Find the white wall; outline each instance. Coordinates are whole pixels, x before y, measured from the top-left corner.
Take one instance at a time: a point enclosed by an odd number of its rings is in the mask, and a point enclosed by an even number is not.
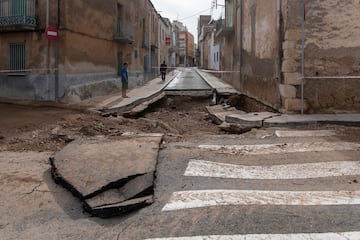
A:
[[[213,70],[220,70],[220,45],[215,43],[214,38],[215,40],[215,32],[212,32],[210,42],[210,46],[209,63],[209,68]]]

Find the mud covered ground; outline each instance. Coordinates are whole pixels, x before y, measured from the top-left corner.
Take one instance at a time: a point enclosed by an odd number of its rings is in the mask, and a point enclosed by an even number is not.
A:
[[[120,135],[125,132],[146,133],[165,133],[165,141],[180,140],[194,135],[222,133],[218,127],[212,123],[206,111],[205,107],[209,105],[212,100],[205,98],[175,97],[171,98],[166,98],[153,105],[145,112],[135,118],[126,118],[121,116],[113,117],[103,117],[99,114],[78,108],[72,108],[57,104],[46,105],[48,106],[29,104],[25,105],[11,104],[0,104],[0,150],[13,151],[56,151],[75,139],[82,136],[107,135]]]
[[[120,135],[125,132],[142,133],[163,133],[165,142],[169,142],[186,140],[195,136],[218,134],[227,134],[212,122],[206,110],[206,106],[211,105],[211,99],[207,98],[199,98],[179,96],[180,97],[167,97],[153,104],[144,112],[137,116],[130,118],[119,116],[104,117],[100,114],[78,106],[67,106],[60,104],[52,104],[34,103],[18,104],[0,103],[0,151],[8,151],[19,152],[23,151],[48,152],[54,152],[62,148],[67,144],[77,138],[81,137],[101,135],[114,136]],[[275,111],[249,98],[237,97],[231,97],[224,101],[228,104],[246,112]],[[357,139],[359,128],[343,127],[332,125],[327,126],[309,127],[299,127],[307,129],[341,129],[354,133],[347,136],[350,139]]]

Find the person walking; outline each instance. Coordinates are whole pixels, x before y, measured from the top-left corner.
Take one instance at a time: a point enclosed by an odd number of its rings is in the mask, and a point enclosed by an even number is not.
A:
[[[166,74],[167,68],[167,66],[164,60],[163,62],[160,66],[160,70],[162,81],[165,81]]]
[[[127,94],[126,96],[126,91],[128,88],[128,63],[126,62],[125,61],[122,68],[121,69],[121,73],[120,71],[121,76],[122,88],[122,97],[124,98],[128,98]]]

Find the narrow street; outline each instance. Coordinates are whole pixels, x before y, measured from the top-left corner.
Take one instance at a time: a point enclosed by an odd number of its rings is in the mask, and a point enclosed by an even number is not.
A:
[[[328,0],[322,1],[290,0],[187,0],[177,1],[155,0],[76,1],[30,0],[0,0],[0,240],[360,240],[360,0]]]
[[[229,134],[214,124],[206,108],[212,104],[213,98],[207,87],[193,70],[184,70],[164,89],[171,94],[152,104],[144,111],[131,118],[120,116],[103,116],[85,110],[53,104],[48,106],[34,105],[1,104],[0,135],[1,146],[0,159],[1,193],[0,200],[0,234],[3,239],[28,239],[29,234],[34,239],[174,239],[332,239],[359,239],[360,233],[360,164],[359,160],[360,142],[360,128],[331,125],[278,128],[255,128],[242,134]],[[92,217],[83,211],[80,201],[62,187],[55,184],[51,177],[49,159],[56,152],[77,139],[98,136],[120,136],[128,132],[139,133],[160,133],[164,134],[157,161],[153,204],[129,214],[107,219]],[[248,111],[267,108],[253,103],[246,105]]]

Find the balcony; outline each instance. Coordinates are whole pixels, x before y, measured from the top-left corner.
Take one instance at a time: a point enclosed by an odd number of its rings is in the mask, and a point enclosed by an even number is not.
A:
[[[225,19],[221,19],[216,22],[216,37],[223,36],[221,37],[226,37],[234,33],[234,26],[233,28],[232,24],[227,24],[225,23]]]
[[[127,43],[132,44],[134,41],[134,34],[133,27],[130,22],[122,21],[118,16],[116,23],[116,31],[114,36],[114,40],[119,42],[122,43]]]
[[[37,25],[37,0],[0,0],[0,32],[21,31],[28,30],[32,30],[36,29]]]

